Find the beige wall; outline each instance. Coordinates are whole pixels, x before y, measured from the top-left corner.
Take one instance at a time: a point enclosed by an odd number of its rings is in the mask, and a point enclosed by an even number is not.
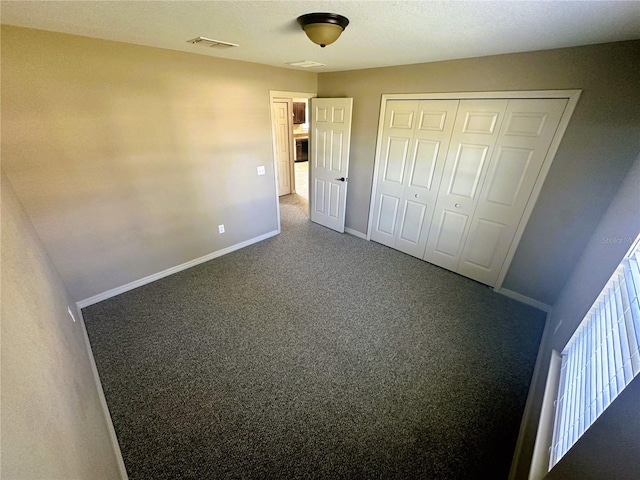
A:
[[[353,125],[346,221],[347,227],[366,233],[373,173],[376,141],[381,95],[401,93],[563,89],[583,89],[582,95],[504,283],[504,287],[548,304],[553,304],[570,273],[588,238],[623,179],[639,150],[638,133],[640,125],[640,41],[628,42],[385,68],[318,74],[318,96],[345,96],[354,98]]]
[[[552,350],[562,351],[619,263],[631,246],[631,242],[640,232],[640,156],[638,156],[625,180],[588,241],[581,257],[548,317],[548,324],[544,334],[526,409],[530,410],[523,423],[516,478],[525,478],[531,459],[549,365]],[[624,472],[626,468],[637,469],[639,418],[637,414],[640,379],[636,378],[630,391],[635,393],[625,395],[626,400],[615,400],[609,408],[567,454],[556,466],[553,478],[568,478],[560,472],[567,472],[575,465],[599,465],[598,475],[594,469],[592,479],[619,478],[637,478],[637,470],[635,476],[616,475],[610,472]],[[630,400],[635,407],[635,418],[629,416]],[[620,459],[637,459],[632,463],[620,463]],[[635,438],[636,442],[624,443],[624,438]],[[615,437],[610,435],[615,425],[618,430]],[[560,321],[562,322],[555,335],[553,332]],[[617,447],[619,451],[612,455],[612,447]],[[608,448],[602,448],[605,443],[610,443]]]
[[[118,468],[90,364],[81,322],[73,323],[66,309],[74,304],[19,203],[6,177],[2,175],[2,217],[1,346],[2,410],[0,434],[2,460],[0,474],[3,479],[120,479]]]
[[[317,74],[127,44],[2,25],[2,165],[74,300],[81,300],[277,229],[275,185],[270,124],[269,90],[316,92]],[[266,165],[266,175],[257,177],[256,166]],[[219,236],[216,225],[225,223],[226,233]]]

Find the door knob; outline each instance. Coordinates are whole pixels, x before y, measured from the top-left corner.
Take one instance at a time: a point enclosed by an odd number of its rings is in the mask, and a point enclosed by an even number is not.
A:
[[[344,177],[342,177],[340,178],[335,179],[342,182],[344,182],[346,181],[346,178]]]
[[[419,198],[421,196],[419,194],[415,194],[415,198]]]
[[[455,206],[456,208],[460,208],[461,205],[458,203],[456,203]]]

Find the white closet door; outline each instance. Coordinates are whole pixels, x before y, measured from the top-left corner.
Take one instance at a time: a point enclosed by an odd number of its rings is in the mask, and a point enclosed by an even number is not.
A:
[[[507,254],[538,175],[567,103],[567,99],[520,99],[509,101],[506,113],[480,194],[478,203],[462,253],[457,272],[485,284],[494,285]]]
[[[382,147],[377,178],[373,226],[371,239],[417,257],[422,257],[427,239],[458,104],[459,100],[428,100],[422,101],[392,100],[387,103],[384,121]]]
[[[424,256],[424,260],[450,270],[457,271],[460,260],[485,177],[507,106],[507,100],[461,100],[459,106],[436,204]]]

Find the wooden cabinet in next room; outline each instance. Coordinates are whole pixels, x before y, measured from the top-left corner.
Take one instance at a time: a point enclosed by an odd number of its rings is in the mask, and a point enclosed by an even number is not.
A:
[[[305,111],[307,105],[303,102],[293,102],[293,124],[304,124],[306,120]]]

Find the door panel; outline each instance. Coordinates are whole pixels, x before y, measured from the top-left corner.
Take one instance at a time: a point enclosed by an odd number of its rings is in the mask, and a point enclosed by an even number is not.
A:
[[[405,207],[403,218],[401,223],[402,227],[399,233],[399,238],[407,242],[417,245],[420,239],[420,235],[424,221],[425,213],[427,206],[421,203],[411,201],[407,201]]]
[[[326,167],[327,136],[327,132],[322,130],[317,130],[315,135],[316,137],[313,144],[314,148],[315,155],[313,157],[312,163],[316,169],[325,169]]]
[[[462,134],[470,134],[493,135],[502,115],[503,109],[496,104],[496,108],[491,104],[487,110],[482,109],[478,110],[471,109],[465,111],[465,118],[462,130]],[[472,101],[475,102],[488,102],[486,101]],[[489,100],[489,102],[494,102],[494,100]],[[464,101],[465,104],[470,101]]]
[[[345,124],[346,118],[346,108],[341,106],[333,106],[331,109],[332,119],[332,123],[337,124]]]
[[[325,214],[326,210],[325,209],[327,205],[325,201],[326,186],[326,182],[324,180],[316,178],[314,181],[314,202],[313,211],[319,214]]]
[[[352,98],[324,99],[313,98],[311,102],[310,152],[311,158],[310,166],[311,186],[311,220],[339,232],[344,232],[351,126]]]
[[[414,127],[414,118],[416,113],[414,105],[418,102],[408,101],[401,101],[394,104],[394,108],[390,112],[388,126],[392,129],[404,129],[413,131]]]
[[[454,163],[448,190],[448,194],[456,195],[470,199],[474,199],[485,162],[490,145],[479,145],[459,144],[457,154],[454,158]]]
[[[291,174],[292,164],[292,139],[290,126],[291,120],[290,115],[291,101],[273,101],[273,122],[275,130],[275,141],[277,165],[278,191],[279,196],[290,194],[292,190]]]
[[[403,184],[403,176],[407,159],[410,140],[410,138],[397,138],[389,137],[388,142],[387,153],[384,158],[384,181],[389,182],[393,182],[399,184]]]
[[[518,99],[509,101],[502,127],[496,142],[496,149],[489,163],[488,172],[480,193],[474,219],[462,254],[458,272],[488,285],[494,285],[504,262],[542,166],[545,157],[567,103],[567,99]]]
[[[439,150],[440,146],[440,142],[431,140],[417,139],[415,149],[413,164],[409,182],[409,186],[431,190],[433,183]]]
[[[436,110],[431,111],[422,109],[420,112],[420,122],[419,120],[418,130],[425,131],[430,131],[441,132],[445,130],[446,121],[449,115],[449,111],[445,110],[440,111]]]
[[[495,159],[495,165],[490,174],[486,182],[487,186],[487,191],[486,202],[493,203],[509,207],[513,206],[516,199],[522,191],[522,187],[525,176],[529,168],[534,151],[530,149],[503,147],[496,152]]]
[[[457,271],[471,222],[469,220],[474,216],[481,190],[507,106],[507,100],[462,100],[460,104],[453,129],[450,145],[442,177],[442,186],[438,193],[432,222],[423,258],[427,261],[451,270]]]
[[[535,113],[529,112],[516,112],[510,111],[508,114],[504,136],[522,136],[539,137],[542,135],[546,121],[549,117],[549,113],[545,112],[539,112]],[[566,101],[560,100],[566,104]]]
[[[340,187],[335,183],[331,183],[329,187],[329,210],[328,214],[330,218],[337,220],[340,213],[339,209],[340,205]]]
[[[334,172],[338,174],[342,171],[343,158],[343,154],[344,136],[342,132],[332,132],[331,143],[331,154],[330,158],[331,164],[330,169]]]
[[[454,211],[444,210],[440,219],[437,231],[438,237],[434,239],[434,251],[438,254],[444,257],[441,261],[445,268],[452,268],[458,264],[458,258],[462,244],[463,234],[466,230],[468,216]]]
[[[389,238],[381,237],[380,243],[388,244],[384,242],[386,240],[393,243],[394,239],[398,210],[400,202],[400,198],[383,194],[381,197],[381,202],[379,212],[376,223],[376,229],[380,234],[388,236]]]
[[[505,225],[485,219],[479,218],[470,232],[470,237],[474,240],[467,243],[465,253],[465,261],[478,267],[489,271],[496,253],[496,249],[500,236],[504,229]]]
[[[388,101],[383,126],[382,152],[377,176],[375,204],[371,238],[376,241],[421,258],[423,254],[431,221],[458,104],[458,100],[434,101],[402,101]]]

